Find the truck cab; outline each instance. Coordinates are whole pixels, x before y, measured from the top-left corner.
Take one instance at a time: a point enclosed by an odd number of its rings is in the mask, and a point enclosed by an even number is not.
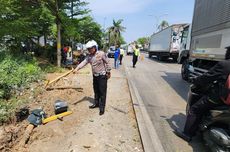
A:
[[[179,55],[177,60],[179,64],[182,64],[187,58],[188,60],[190,47],[191,37],[191,26],[192,28],[191,24],[188,24],[184,26],[183,29],[181,39],[180,46]]]
[[[195,5],[194,9],[193,20],[191,30],[191,43],[189,51],[188,57],[182,62],[181,75],[184,80],[188,80],[191,77],[196,77],[206,72],[215,65],[219,61],[224,60],[226,49],[224,48],[230,45],[230,5],[229,1],[205,0],[195,0]]]

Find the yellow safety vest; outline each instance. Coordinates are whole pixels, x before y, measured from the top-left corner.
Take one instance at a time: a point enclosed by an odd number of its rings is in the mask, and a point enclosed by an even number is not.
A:
[[[140,50],[138,49],[134,49],[134,52],[135,56],[140,56]]]

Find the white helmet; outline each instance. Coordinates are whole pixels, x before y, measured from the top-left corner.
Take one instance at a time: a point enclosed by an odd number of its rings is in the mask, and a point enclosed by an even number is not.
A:
[[[96,41],[92,40],[90,42],[89,40],[86,44],[86,48],[88,49],[91,48],[95,46],[97,49],[98,46]]]

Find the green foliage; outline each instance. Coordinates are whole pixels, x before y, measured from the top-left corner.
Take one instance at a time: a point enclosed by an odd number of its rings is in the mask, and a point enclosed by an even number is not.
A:
[[[121,40],[123,40],[122,37],[121,32],[124,32],[125,31],[125,27],[124,27],[120,24],[124,21],[121,19],[120,19],[117,21],[113,20],[113,26],[109,27],[108,29],[109,45],[112,45],[121,44],[125,42]]]
[[[13,110],[12,102],[5,102],[0,100],[0,126],[1,124],[1,123],[6,122],[9,118]]]
[[[126,44],[126,40],[125,42],[124,37],[120,36],[120,41],[119,39],[120,44]]]
[[[142,38],[138,38],[137,42],[143,46],[144,46],[144,45],[149,43],[149,38],[147,37],[140,37]]]
[[[14,57],[14,56],[1,53],[0,70],[0,99],[9,99],[13,91],[17,90],[23,87],[27,86],[32,82],[41,78],[42,71],[41,70],[38,66],[35,60],[31,59],[29,60],[25,60],[25,58],[21,56],[17,57]]]
[[[158,30],[162,30],[168,27],[169,25],[170,24],[166,21],[165,20],[161,21],[161,22],[159,26],[158,25]]]
[[[93,39],[94,40],[99,44],[100,47],[101,45],[101,39],[103,35],[103,33],[101,29],[101,26],[93,20],[93,18],[89,16],[86,16],[84,20],[80,20],[78,24],[76,26],[77,30],[79,34],[79,36],[76,40],[80,42],[85,42]]]
[[[63,73],[65,70],[63,68],[55,66],[52,64],[47,63],[47,64],[38,65],[41,67],[41,68],[43,72],[48,73],[52,73],[56,72],[59,73]]]
[[[9,53],[5,51],[1,51],[0,54],[0,124],[9,120],[9,118],[13,115],[16,108],[17,108],[22,104],[28,101],[28,99],[18,100],[20,99],[16,98],[19,94],[29,87],[31,83],[36,81],[42,78],[43,73],[41,69],[38,65],[36,60],[32,59],[34,57],[17,54],[9,54]]]
[[[57,24],[61,24],[61,41],[70,44],[74,41],[83,43],[88,40],[95,39],[100,45],[101,41],[102,33],[100,25],[95,22],[88,14],[91,11],[86,8],[88,3],[83,0],[38,0],[31,1],[25,0],[0,0],[0,40],[0,44],[6,46],[15,52],[16,51],[26,51],[30,50],[34,51],[39,44],[37,42],[38,38],[44,37],[45,42],[52,41],[54,47],[56,47],[57,33]],[[46,42],[45,45],[49,45]]]
[[[10,119],[10,118],[14,117],[15,113],[15,110],[19,107],[20,107],[24,104],[29,102],[29,100],[27,99],[20,99],[20,100],[16,98],[12,98],[11,100],[7,101],[1,100],[0,98],[0,124],[1,126],[4,122],[8,122]]]

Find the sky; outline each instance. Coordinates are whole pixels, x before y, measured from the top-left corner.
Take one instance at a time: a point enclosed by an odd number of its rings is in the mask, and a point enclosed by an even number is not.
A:
[[[159,25],[160,21],[164,20],[168,21],[170,25],[178,23],[191,23],[192,21],[193,12],[194,4],[194,0],[112,0],[87,0],[89,3],[88,7],[91,11],[92,17],[105,29],[112,25],[113,19],[117,20],[119,19],[123,19],[122,26],[126,27],[126,30],[122,34],[128,44],[129,43],[141,37],[151,36],[156,30],[157,25]]]

